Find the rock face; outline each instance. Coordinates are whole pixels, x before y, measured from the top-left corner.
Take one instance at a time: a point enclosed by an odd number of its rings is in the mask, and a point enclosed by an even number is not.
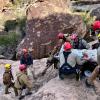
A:
[[[65,76],[67,77],[63,80],[60,80],[57,75],[58,70],[53,69],[52,67],[48,69],[45,75],[43,76],[38,75],[45,69],[46,63],[46,58],[43,59],[38,60],[34,60],[34,63],[33,68],[35,69],[34,72],[35,70],[35,75],[38,76],[37,80],[35,80],[33,86],[34,84],[33,94],[30,96],[26,96],[24,100],[100,100],[100,96],[99,95],[100,93],[98,94],[95,93],[94,89],[90,88],[87,88],[85,85],[84,79],[79,82],[75,80],[75,75],[71,75]],[[0,80],[0,100],[18,100],[18,98],[14,96],[14,92],[11,90],[10,89],[11,93],[12,94],[5,95],[4,92],[4,86],[2,82],[2,78],[4,71],[4,65],[8,63],[10,63],[12,66],[12,72],[15,80],[16,78],[16,72],[18,71],[19,61],[5,60],[0,60],[0,77],[1,75]],[[100,85],[99,83],[99,87],[100,89]]]
[[[49,68],[45,74],[46,75],[41,75],[42,71],[43,73],[46,68],[46,63],[47,59],[45,57],[44,59],[38,60],[34,60],[34,64],[33,67],[35,75],[37,78],[34,82],[33,87],[34,87],[33,91],[37,92],[36,91],[41,87],[45,84],[50,80],[53,78],[54,78],[58,75],[58,71],[51,67],[52,68]],[[0,76],[1,74],[0,81],[1,79],[0,84],[0,95],[3,93],[4,89],[3,83],[1,82],[3,82],[2,79],[4,71],[4,65],[8,63],[12,65],[12,72],[15,80],[16,78],[16,71],[17,73],[19,69],[18,68],[18,67],[20,63],[19,61],[6,60],[0,59]]]
[[[57,41],[57,37],[56,37],[59,32],[68,33],[77,32],[79,35],[84,36],[86,32],[86,30],[85,26],[83,26],[82,20],[80,16],[76,15],[72,15],[67,13],[68,11],[69,4],[69,0],[67,0],[67,2],[64,0],[46,0],[43,2],[37,2],[32,5],[28,8],[26,13],[27,15],[27,23],[26,28],[27,32],[26,36],[19,45],[18,47],[18,51],[23,48],[30,48],[34,49],[34,58],[41,58],[45,56],[51,51],[53,47],[56,43]]]
[[[98,97],[92,89],[88,90],[90,89],[86,88],[85,84],[82,84],[85,82],[80,81],[82,82],[78,82],[74,80],[76,79],[70,77],[69,75],[65,80],[62,81],[57,77],[51,80],[45,85],[36,93],[32,96],[34,97],[32,97],[28,100],[99,100],[100,98],[98,99],[97,99]]]
[[[92,16],[96,16],[97,18],[95,19],[100,20],[100,7],[97,8],[93,10],[92,11],[90,15]]]
[[[100,1],[100,0],[78,0],[80,1],[84,1],[82,2],[86,1],[89,2],[94,1],[95,2]]]
[[[5,45],[1,46],[0,47],[0,55],[4,55],[2,56],[0,56],[0,59],[6,58],[7,59],[16,59],[16,57],[14,57],[16,54],[16,49],[15,51],[16,47],[16,44],[12,44],[14,45],[10,45],[4,46]]]
[[[77,12],[85,11],[83,12],[87,11],[90,12],[91,10],[96,8],[99,7],[100,7],[100,0],[78,0],[80,1],[75,1],[73,2],[72,0],[72,9],[75,11],[79,11]]]
[[[2,10],[9,2],[9,0],[0,0],[0,10]]]

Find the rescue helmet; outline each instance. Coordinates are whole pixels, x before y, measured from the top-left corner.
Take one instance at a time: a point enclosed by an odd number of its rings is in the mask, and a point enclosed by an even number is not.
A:
[[[57,35],[58,39],[63,39],[64,38],[64,34],[62,33],[60,33]]]
[[[66,51],[72,49],[72,46],[70,42],[65,42],[64,45],[64,51]]]
[[[27,53],[29,51],[26,49],[21,50],[24,52],[22,53]]]
[[[100,21],[95,21],[92,25],[93,30],[95,31],[99,29],[100,29]]]
[[[11,69],[11,64],[5,64],[5,69]]]
[[[73,34],[69,37],[73,40],[76,40],[78,37],[78,35],[74,33],[75,34]]]
[[[21,64],[20,66],[19,64],[19,70],[22,71],[26,70],[26,65],[25,64]]]

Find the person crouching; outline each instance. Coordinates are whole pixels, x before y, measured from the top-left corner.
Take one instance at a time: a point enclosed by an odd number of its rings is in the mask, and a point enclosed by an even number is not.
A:
[[[71,51],[72,47],[73,46],[69,43],[71,42],[65,42],[64,45],[63,57],[64,55],[63,59],[64,57],[64,62],[60,57],[60,64],[59,73],[59,77],[60,79],[64,79],[64,75],[66,75],[74,73],[77,75],[78,74],[79,75],[80,68],[83,63],[85,63],[86,60],[84,58],[83,60],[81,59],[80,58],[78,55],[74,55],[76,54]],[[59,54],[62,55],[62,54],[63,53]],[[79,79],[80,78],[76,79],[79,80]]]

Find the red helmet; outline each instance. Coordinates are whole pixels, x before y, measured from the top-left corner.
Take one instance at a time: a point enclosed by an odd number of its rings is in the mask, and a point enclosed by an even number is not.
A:
[[[70,42],[65,42],[64,45],[64,51],[66,51],[72,49],[72,44],[71,46]]]
[[[78,38],[78,35],[77,34],[73,34],[69,37],[73,40],[74,40]]]
[[[98,29],[100,29],[100,21],[95,21],[92,26],[94,31]]]
[[[63,33],[60,33],[56,36],[60,39],[63,39],[64,35]]]
[[[29,51],[26,49],[21,50],[24,52],[22,53],[27,53]]]
[[[22,71],[26,70],[26,65],[22,64],[20,65],[19,66],[19,70]]]

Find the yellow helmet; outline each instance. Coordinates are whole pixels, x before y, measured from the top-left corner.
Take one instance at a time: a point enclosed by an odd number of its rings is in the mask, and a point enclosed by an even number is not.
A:
[[[10,69],[11,68],[11,64],[6,64],[5,67],[6,69]]]
[[[100,33],[97,35],[98,39],[100,39]]]

